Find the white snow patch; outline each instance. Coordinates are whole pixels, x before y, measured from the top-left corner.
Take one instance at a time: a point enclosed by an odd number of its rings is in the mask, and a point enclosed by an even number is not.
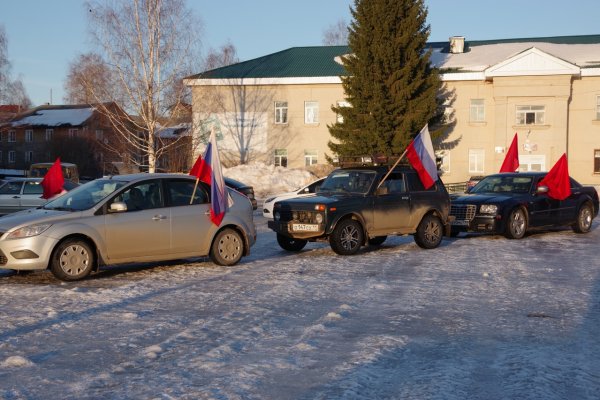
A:
[[[147,358],[154,359],[158,357],[158,356],[163,350],[160,346],[156,345],[151,345],[153,346],[146,347],[144,350],[144,354]]]
[[[0,365],[1,367],[6,368],[11,368],[26,367],[34,365],[35,364],[26,358],[21,356],[11,356],[6,359]]]

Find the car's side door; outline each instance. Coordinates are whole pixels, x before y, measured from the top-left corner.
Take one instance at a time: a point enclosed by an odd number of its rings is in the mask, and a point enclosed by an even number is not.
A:
[[[24,209],[33,208],[37,207],[47,202],[47,200],[40,197],[43,195],[43,186],[41,185],[41,181],[25,181],[23,186],[22,195],[20,201],[20,209]]]
[[[383,182],[378,192],[374,195],[373,202],[373,227],[371,230],[374,234],[385,235],[398,232],[403,233],[410,227],[411,215],[411,201],[404,174],[400,172],[394,172]]]
[[[127,212],[108,212],[105,216],[105,235],[107,249],[106,253],[109,261],[114,261],[134,258],[140,261],[149,261],[162,258],[170,252],[170,220],[169,209],[164,207],[161,183],[160,178],[136,183],[126,187],[107,203],[108,209],[114,202],[124,202],[127,206]]]
[[[561,201],[549,197],[547,193],[538,193],[537,190],[541,178],[538,178],[534,183],[531,189],[533,193],[530,198],[528,206],[529,210],[529,226],[538,227],[553,225],[558,224],[560,217],[559,215],[561,206]]]
[[[207,255],[209,250],[216,227],[210,220],[210,199],[208,186],[201,183],[196,184],[194,180],[177,178],[165,179],[166,200],[171,216],[171,253],[185,255]]]
[[[0,215],[11,213],[20,210],[20,202],[21,194],[23,183],[22,181],[8,181],[0,187]]]

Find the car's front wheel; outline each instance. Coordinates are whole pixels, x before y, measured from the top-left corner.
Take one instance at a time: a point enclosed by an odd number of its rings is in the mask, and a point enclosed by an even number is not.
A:
[[[525,213],[522,208],[517,208],[510,212],[508,220],[506,221],[505,236],[510,239],[519,239],[523,238],[526,232],[527,228],[527,221]]]
[[[58,245],[53,254],[50,265],[50,269],[54,276],[59,279],[65,281],[73,281],[85,278],[92,270],[95,262],[95,255],[93,249],[86,241],[79,239],[68,239]]]
[[[329,238],[330,247],[338,254],[343,255],[351,255],[357,253],[364,242],[364,233],[361,225],[358,221],[351,219],[347,219],[339,222]]]
[[[419,247],[426,249],[430,249],[438,247],[442,240],[444,228],[440,218],[434,215],[429,214],[424,217],[420,223],[414,236],[414,240]]]
[[[244,249],[243,239],[239,232],[231,228],[227,228],[220,231],[214,239],[209,256],[215,264],[225,266],[230,266],[239,262],[243,255]]]
[[[277,241],[281,248],[287,251],[297,252],[303,249],[307,245],[307,240],[304,240],[291,238],[281,234],[277,234]]]
[[[593,215],[593,210],[591,204],[585,202],[579,209],[577,215],[577,219],[575,223],[571,228],[577,233],[586,233],[591,230]]]

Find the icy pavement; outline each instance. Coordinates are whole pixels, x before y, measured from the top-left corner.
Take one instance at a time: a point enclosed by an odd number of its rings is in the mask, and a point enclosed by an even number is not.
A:
[[[366,248],[354,257],[336,256],[326,244],[309,244],[299,255],[280,250],[263,217],[254,215],[260,237],[250,256],[233,268],[219,267],[205,260],[157,266],[132,266],[107,269],[80,283],[60,283],[46,271],[22,276],[0,272],[0,399],[435,399],[600,399],[600,269],[598,250],[600,227],[597,220],[591,233],[582,236],[566,230],[530,235],[522,240],[509,240],[496,236],[477,236],[446,239],[438,250],[421,250],[410,237],[392,237],[379,249]]]

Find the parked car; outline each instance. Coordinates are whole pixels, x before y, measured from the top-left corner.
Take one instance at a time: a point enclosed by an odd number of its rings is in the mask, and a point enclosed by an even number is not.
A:
[[[30,208],[34,208],[40,206],[49,200],[41,198],[43,192],[43,188],[41,184],[42,178],[12,178],[5,181],[0,187],[0,216]],[[64,189],[69,191],[80,185],[69,180],[65,180]]]
[[[544,172],[522,172],[518,173],[504,173],[491,175],[484,178],[466,194],[451,196],[451,216],[456,217],[452,222],[451,234],[456,235],[462,232],[477,232],[497,234],[504,234],[507,238],[520,239],[528,230],[564,226],[571,226],[575,232],[586,233],[591,229],[592,219],[597,216],[599,204],[598,194],[595,188],[583,186],[570,177],[572,195],[564,200],[556,200],[549,197],[547,186],[537,186],[547,173]]]
[[[300,188],[290,192],[281,193],[276,195],[270,196],[264,201],[263,206],[263,216],[267,218],[273,218],[273,207],[275,202],[291,198],[304,197],[310,195],[315,194],[321,185],[325,178],[320,178]]]
[[[229,187],[236,190],[241,193],[245,195],[250,200],[252,204],[253,210],[256,210],[258,206],[253,187],[228,177],[224,177],[225,184]]]
[[[338,254],[347,255],[355,254],[363,245],[381,245],[388,235],[412,234],[416,243],[422,248],[431,249],[439,245],[445,232],[448,233],[449,195],[440,179],[429,189],[425,190],[415,170],[407,166],[396,167],[383,183],[378,187],[390,167],[378,166],[341,168],[333,171],[321,185],[315,196],[288,199],[274,203],[274,219],[268,221],[268,227],[276,232],[278,244],[284,249],[290,251],[301,251],[309,241],[328,241],[332,249]]]
[[[0,218],[0,268],[16,270],[37,270],[49,268],[57,278],[67,281],[82,279],[101,265],[110,265],[133,262],[152,262],[209,255],[214,264],[233,265],[249,252],[256,239],[251,203],[240,193],[230,189],[235,204],[228,210],[219,226],[210,221],[210,186],[200,183],[192,200],[195,183],[194,177],[178,174],[135,174],[102,178],[86,183],[37,209],[27,210]]]
[[[45,162],[43,163],[37,163],[31,164],[27,174],[28,177],[38,177],[43,178],[54,163],[50,162]],[[61,162],[61,167],[65,180],[69,180],[76,183],[79,183],[79,177],[78,168],[76,164],[71,163]]]
[[[466,190],[467,192],[471,190],[478,182],[482,180],[485,176],[471,176],[467,182],[466,185]]]

